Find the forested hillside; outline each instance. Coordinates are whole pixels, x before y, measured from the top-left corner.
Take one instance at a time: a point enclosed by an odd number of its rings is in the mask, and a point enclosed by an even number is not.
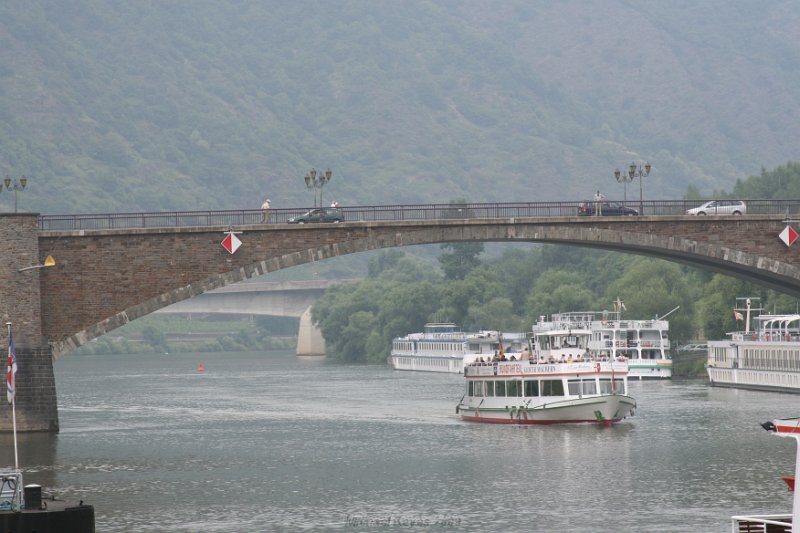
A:
[[[343,205],[356,204],[466,200],[580,199],[600,187],[610,197],[622,197],[622,188],[612,177],[613,168],[649,160],[655,171],[644,182],[645,197],[681,197],[691,184],[702,196],[733,187],[736,181],[797,159],[800,129],[800,5],[791,1],[719,0],[679,2],[477,0],[454,2],[345,0],[318,3],[311,0],[246,2],[8,0],[0,4],[0,174],[30,177],[28,189],[19,195],[20,209],[48,213],[256,207],[268,195],[276,207],[311,205],[312,196],[301,180],[309,167],[332,168],[334,175],[324,194]],[[14,200],[5,191],[0,194],[0,209],[7,210]]]

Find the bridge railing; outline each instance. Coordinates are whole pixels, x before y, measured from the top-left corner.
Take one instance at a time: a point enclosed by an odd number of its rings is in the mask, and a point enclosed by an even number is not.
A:
[[[486,218],[554,217],[578,215],[580,204],[592,202],[586,201],[436,204],[359,206],[349,206],[339,207],[345,221],[387,221]],[[42,230],[82,230],[212,226],[232,226],[261,223],[261,211],[257,209],[240,210],[151,212],[62,215],[40,215],[38,227]],[[668,200],[652,200],[641,202],[630,200],[624,204],[647,216],[685,215],[687,210],[701,205],[704,201]],[[771,214],[800,215],[800,200],[767,200],[746,200],[747,214]],[[308,208],[270,209],[270,223],[286,223],[290,218],[308,212]]]

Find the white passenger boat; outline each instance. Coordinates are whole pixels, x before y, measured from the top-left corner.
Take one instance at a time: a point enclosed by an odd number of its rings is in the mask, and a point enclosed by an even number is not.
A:
[[[731,532],[773,533],[797,531],[791,527],[794,522],[800,524],[800,491],[793,491],[792,513],[777,514],[739,515],[732,517]],[[794,438],[797,445],[796,449],[795,470],[794,480],[800,478],[800,418],[790,418],[776,419],[762,424],[762,427],[777,436]]]
[[[465,368],[466,390],[456,409],[466,421],[513,424],[545,424],[589,422],[609,425],[632,415],[636,404],[635,400],[627,394],[628,364],[624,361],[582,360],[564,363],[548,363],[535,360],[520,360],[489,363],[474,362]]]
[[[535,350],[546,359],[552,358],[557,361],[588,355],[595,357],[605,356],[615,359],[622,356],[628,359],[629,371],[628,377],[635,379],[667,379],[672,377],[672,362],[670,354],[669,323],[665,318],[668,314],[651,320],[634,320],[622,319],[622,313],[625,309],[624,303],[618,298],[614,303],[612,311],[573,312],[553,314],[549,318],[542,316],[532,327]]]
[[[743,321],[744,330],[728,333],[729,339],[708,342],[707,371],[711,385],[748,389],[800,393],[800,314],[759,314],[761,310],[758,298],[737,298],[737,304],[733,311],[738,321]]]
[[[480,358],[489,359],[496,353],[504,353],[508,356],[514,355],[518,357],[527,349],[527,339],[525,333],[503,333],[496,331],[462,332],[459,327],[452,323],[428,323],[423,327],[423,332],[410,334],[393,340],[391,352],[388,359],[390,365],[399,370],[463,373],[464,366]]]

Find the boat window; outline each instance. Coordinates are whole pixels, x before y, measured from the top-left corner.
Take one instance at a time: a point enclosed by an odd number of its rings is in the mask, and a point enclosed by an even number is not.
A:
[[[521,396],[522,389],[522,385],[520,380],[512,380],[507,382],[507,396],[512,397],[517,396],[515,397]]]
[[[494,381],[488,379],[485,383],[485,388],[486,396],[490,397],[494,396]]]
[[[524,396],[529,397],[539,397],[539,384],[538,380],[527,380],[524,382],[525,392]]]
[[[562,380],[541,380],[541,396],[564,396],[564,389]]]
[[[600,393],[603,394],[611,394],[612,392],[612,383],[610,379],[601,379],[599,380],[600,386]]]
[[[597,386],[594,379],[588,380],[581,380],[577,379],[568,381],[568,389],[569,395],[575,396],[580,395],[592,395],[597,394]],[[608,382],[608,386],[610,389],[610,380],[604,380]]]
[[[467,395],[471,397],[473,396],[474,381],[469,381],[467,384]]]
[[[506,395],[505,388],[505,381],[498,381],[494,384],[496,385],[495,390],[495,395],[499,397],[504,396]]]

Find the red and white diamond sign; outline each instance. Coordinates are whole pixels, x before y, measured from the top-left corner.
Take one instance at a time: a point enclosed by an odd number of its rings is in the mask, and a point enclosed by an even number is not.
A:
[[[787,247],[791,246],[798,238],[798,233],[788,224],[780,234],[779,233],[779,238],[785,243]]]
[[[236,237],[235,233],[240,233],[230,230],[226,232],[226,236],[221,243],[221,244],[230,254],[234,254],[239,247],[240,247],[242,243],[240,239]]]

